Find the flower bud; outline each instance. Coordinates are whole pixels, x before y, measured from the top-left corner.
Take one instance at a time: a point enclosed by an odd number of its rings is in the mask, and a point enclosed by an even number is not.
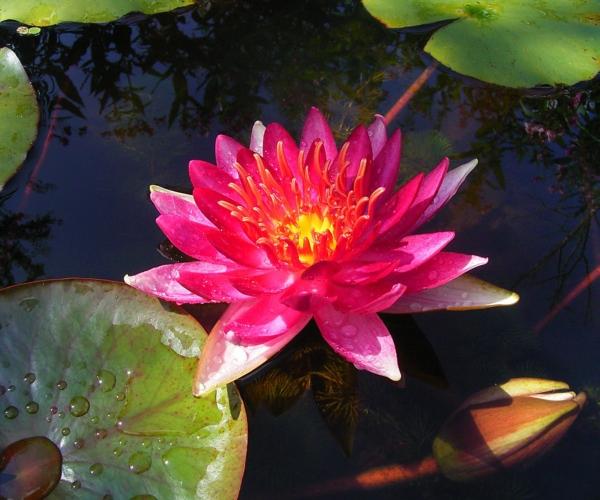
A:
[[[488,388],[471,396],[447,419],[434,441],[433,454],[443,474],[451,480],[462,481],[493,473],[540,456],[558,442],[574,421],[587,400],[584,392],[576,394],[563,382],[529,378],[510,379],[506,384]]]

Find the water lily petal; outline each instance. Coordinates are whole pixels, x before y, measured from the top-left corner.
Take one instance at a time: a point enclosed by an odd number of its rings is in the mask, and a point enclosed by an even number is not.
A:
[[[206,395],[217,387],[233,381],[258,367],[282,349],[310,321],[311,315],[294,311],[280,304],[281,309],[276,308],[276,302],[269,303],[269,308],[265,308],[261,300],[252,300],[230,306],[212,330],[202,350],[195,378],[193,391],[196,396]],[[240,342],[240,334],[247,338],[262,337],[259,343],[249,344]],[[268,337],[262,335],[265,331],[274,334]],[[255,312],[250,310],[253,306],[259,310]],[[251,322],[258,319],[260,323]]]
[[[234,166],[234,165],[237,160],[238,153],[243,147],[237,140],[225,135],[221,134],[216,137],[215,144],[215,153],[217,166],[222,169],[232,177],[237,178],[238,174]]]
[[[401,134],[398,129],[387,141],[377,156],[376,156],[370,169],[367,170],[366,176],[367,192],[371,192],[380,186],[386,189],[383,196],[383,200],[393,195],[398,176],[401,152]]]
[[[384,119],[382,115],[377,114],[372,124],[368,128],[368,135],[370,139],[371,143],[373,157],[377,159],[377,157],[384,146],[387,140],[387,128]]]
[[[225,202],[235,207],[237,205],[236,201],[214,190],[200,187],[196,187],[193,192],[193,196],[197,206],[204,215],[218,228],[225,231],[231,232],[238,235],[244,234],[242,226],[239,220],[231,215],[231,210],[222,206],[219,202]]]
[[[126,275],[124,279],[126,283],[144,292],[158,297],[161,299],[175,302],[179,304],[188,303],[206,303],[210,301],[205,298],[197,295],[180,285],[177,279],[182,270],[207,273],[212,272],[224,272],[228,267],[221,265],[202,262],[189,262],[159,266],[133,276]]]
[[[192,195],[185,194],[169,190],[153,184],[150,188],[150,198],[161,215],[176,215],[207,226],[213,226],[212,222],[199,210],[194,200]]]
[[[440,310],[453,310],[457,311],[483,309],[494,307],[512,305],[519,301],[519,296],[514,292],[501,288],[479,279],[468,275],[463,275],[442,286],[403,296],[384,312],[391,313],[410,313]]]
[[[255,296],[263,294],[272,294],[279,293],[290,287],[295,282],[297,278],[296,274],[284,269],[273,269],[266,271],[246,271],[234,273],[230,277],[231,283],[244,294]]]
[[[401,377],[394,342],[382,320],[375,314],[368,314],[364,315],[340,312],[330,304],[324,303],[320,309],[314,314],[316,322],[325,339],[336,352],[359,368],[398,381]]]
[[[420,173],[415,176],[406,183],[387,200],[386,203],[382,204],[377,212],[381,226],[379,230],[380,234],[384,234],[389,230],[401,223],[407,211],[412,205],[419,191],[424,179],[424,174]]]
[[[372,159],[372,155],[371,144],[366,127],[364,125],[360,125],[354,129],[347,141],[348,147],[345,157],[345,161],[348,165],[346,171],[346,186],[350,187],[354,181],[360,165],[361,161],[366,158],[369,163]],[[338,170],[342,168],[342,165],[338,165]],[[338,158],[335,163],[338,163],[339,157]]]
[[[368,314],[377,312],[386,309],[395,303],[403,294],[407,287],[400,283],[396,283],[391,280],[382,280],[382,281],[359,286],[331,286],[335,291],[336,299],[332,302],[339,311],[358,313],[356,314]]]
[[[464,164],[449,171],[445,176],[436,195],[430,204],[419,218],[414,227],[418,227],[432,218],[456,193],[470,172],[474,169],[479,160],[475,159],[469,162]]]
[[[250,298],[248,295],[244,294],[232,285],[228,272],[216,273],[208,273],[198,272],[193,269],[180,269],[178,272],[177,280],[181,286],[193,293],[204,298],[209,302],[221,302],[230,303],[239,302]]]
[[[330,127],[325,118],[317,108],[311,107],[303,127],[300,144],[300,148],[307,153],[315,140],[321,140],[323,144],[324,153],[327,160],[334,160],[337,155],[337,149],[334,137]]]
[[[210,163],[199,160],[193,160],[189,162],[189,174],[194,188],[204,188],[209,189],[234,200],[239,200],[239,196],[229,187],[229,184],[236,182],[236,178],[225,171]]]
[[[218,251],[207,239],[206,232],[215,230],[215,228],[198,223],[186,218],[173,215],[161,215],[156,220],[157,224],[174,246],[184,253],[194,258],[205,262],[222,264],[238,268],[239,266],[234,263]]]
[[[424,264],[412,271],[398,274],[398,281],[406,284],[408,288],[407,294],[441,286],[457,278],[461,275],[478,266],[486,264],[489,259],[478,256],[449,252],[441,252],[434,256]]]
[[[295,141],[282,125],[276,123],[271,123],[266,128],[264,136],[263,149],[263,156],[268,166],[277,180],[283,179],[283,174],[280,169],[277,148],[280,141],[283,147],[283,154],[290,170],[296,177],[298,172],[298,157],[299,151]]]
[[[206,233],[206,237],[215,248],[225,256],[241,265],[253,268],[266,269],[271,269],[273,265],[269,259],[267,253],[253,243],[230,232],[219,231],[214,229]]]
[[[255,152],[261,155],[263,154],[263,143],[266,126],[260,121],[256,121],[252,129],[250,143],[250,149]]]
[[[385,255],[381,255],[382,258],[376,259],[360,260],[345,262],[339,271],[332,275],[331,279],[342,285],[364,284],[373,282],[381,279],[393,272],[397,268],[401,261],[395,260],[395,256],[388,258],[390,254],[386,253]],[[363,253],[360,258],[364,257]]]

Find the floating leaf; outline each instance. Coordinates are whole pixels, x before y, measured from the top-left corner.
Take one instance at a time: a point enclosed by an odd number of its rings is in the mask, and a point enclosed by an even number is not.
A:
[[[1,48],[0,54],[0,191],[6,182],[11,178],[23,162],[37,134],[37,129],[39,118],[39,110],[35,94],[28,77],[16,54],[8,48]]]
[[[194,319],[180,309],[144,295],[123,284],[90,280],[65,280],[42,282],[12,287],[0,292],[0,409],[5,414],[0,417],[0,497],[21,497],[18,492],[31,487],[28,481],[41,491],[53,489],[49,498],[130,498],[138,494],[150,498],[236,498],[244,468],[247,439],[247,426],[244,408],[234,386],[220,389],[205,398],[193,398],[191,388],[197,357],[207,335]],[[54,487],[58,475],[61,481]]]
[[[115,20],[130,12],[138,12],[149,14],[164,12],[193,4],[195,0],[41,0],[3,0],[0,9],[0,21],[9,20],[15,20],[29,25],[40,26],[48,26],[64,22],[104,23]]]
[[[593,78],[599,70],[600,48],[600,0],[555,0],[548,2],[528,0],[362,0],[371,14],[390,27],[398,28],[445,21],[453,21],[434,32],[424,49],[444,64],[456,71],[484,81],[512,87],[529,87],[540,84],[571,84]]]

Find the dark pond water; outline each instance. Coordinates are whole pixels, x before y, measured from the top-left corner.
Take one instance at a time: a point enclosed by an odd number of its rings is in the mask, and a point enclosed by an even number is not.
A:
[[[391,125],[402,128],[406,139],[403,172],[432,168],[440,155],[449,154],[453,166],[477,156],[481,162],[461,192],[431,226],[458,231],[452,249],[491,257],[476,275],[520,293],[521,303],[506,309],[386,318],[397,343],[406,377],[400,385],[353,369],[338,360],[310,328],[266,368],[239,383],[249,409],[249,451],[241,499],[316,496],[323,498],[582,498],[600,498],[600,424],[597,401],[600,396],[598,283],[588,287],[539,328],[550,313],[585,276],[599,266],[600,140],[600,79],[572,88],[522,92],[488,85],[439,68]],[[368,16],[357,1],[273,1],[221,1],[211,6],[149,17],[133,16],[102,26],[63,25],[44,30],[38,38],[18,38],[10,24],[0,28],[0,45],[12,46],[23,62],[38,93],[43,112],[40,134],[23,168],[2,193],[0,212],[0,285],[46,277],[98,277],[116,280],[177,258],[154,223],[156,213],[147,196],[150,183],[188,191],[187,163],[191,158],[214,160],[213,140],[222,131],[246,143],[254,120],[278,121],[297,134],[309,106],[316,105],[329,115],[340,138],[359,121],[369,121],[374,113],[384,113],[432,60],[421,50],[431,30],[388,31]],[[590,393],[590,402],[562,443],[534,464],[471,483],[457,484],[438,476],[365,491],[343,481],[331,490],[331,481],[350,477],[377,466],[416,461],[430,453],[432,439],[444,419],[467,394],[515,376],[539,376],[559,380]],[[330,384],[324,373],[336,374]]]

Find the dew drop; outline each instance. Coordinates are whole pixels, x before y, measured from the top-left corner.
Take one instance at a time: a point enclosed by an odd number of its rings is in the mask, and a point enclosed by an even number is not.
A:
[[[16,387],[15,385],[9,385],[7,389],[8,392],[11,392],[15,391]]]
[[[99,421],[99,417],[95,416],[94,416],[90,418],[90,422],[93,424],[97,424]]]
[[[14,406],[8,406],[4,411],[4,417],[8,419],[13,419],[17,417],[19,413],[19,410]]]
[[[2,476],[8,479],[0,482],[0,498],[44,498],[55,488],[61,478],[62,457],[60,451],[54,443],[45,437],[33,437],[14,442],[5,448],[0,455],[0,460]]]
[[[461,298],[464,299],[466,299],[468,297],[468,293],[466,292],[462,292],[461,294]]]
[[[145,472],[151,468],[152,462],[152,458],[148,453],[144,452],[136,452],[130,456],[128,462],[128,466],[130,471],[136,474],[140,474]]]
[[[352,337],[356,335],[357,331],[356,327],[353,325],[344,325],[341,329],[341,333],[346,337]]]
[[[66,428],[62,428],[61,433],[64,436],[68,436],[70,433],[71,432],[69,427],[64,427]]]
[[[108,433],[106,429],[98,429],[95,431],[95,435],[96,439],[100,440],[105,438],[106,437]]]
[[[81,482],[79,481],[73,481],[75,482],[71,483],[71,488],[75,490],[80,488],[81,486]]]
[[[85,415],[89,411],[90,405],[89,401],[85,397],[81,396],[76,396],[71,399],[69,406],[69,411],[73,416],[78,417]]]
[[[67,386],[67,382],[63,380],[61,380],[56,384],[56,388],[60,390],[64,390]]]
[[[61,419],[65,417],[65,413],[63,411],[59,411],[57,414],[60,419],[61,417]]]
[[[85,444],[84,439],[80,438],[78,438],[73,442],[73,446],[77,449],[81,449],[83,448]]]
[[[151,445],[151,441],[146,439],[144,440],[143,440],[141,444],[143,448],[144,447],[149,447]]]
[[[121,438],[120,440],[119,438],[118,444],[121,446],[125,446],[127,442],[126,441],[125,439]]]
[[[49,423],[52,421],[52,417],[49,415],[45,417],[45,421]]]
[[[117,457],[121,456],[123,451],[121,448],[115,448],[113,451],[113,455]]]
[[[33,373],[29,372],[23,377],[23,381],[29,384],[33,384],[34,383],[36,379],[36,375]]]
[[[33,297],[29,297],[31,298],[26,298],[20,301],[19,305],[28,312],[30,312],[38,305],[39,301],[39,300]]]
[[[96,377],[98,384],[102,392],[107,392],[111,391],[114,387],[116,382],[116,378],[114,374],[107,370],[100,370]]]
[[[94,463],[89,467],[89,471],[91,475],[99,476],[103,471],[103,465],[99,463]]]
[[[58,410],[59,409],[55,406],[51,406],[49,410],[52,415],[53,415],[57,414]]]
[[[123,401],[125,398],[125,393],[121,392],[120,392],[116,394],[116,399],[119,401]]]
[[[26,404],[25,408],[28,414],[35,414],[37,413],[39,409],[39,405],[38,403],[34,401],[31,401]]]

